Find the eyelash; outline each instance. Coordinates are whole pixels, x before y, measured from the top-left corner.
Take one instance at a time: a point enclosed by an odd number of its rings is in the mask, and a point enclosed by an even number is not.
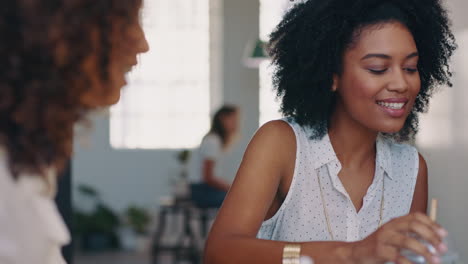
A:
[[[387,70],[388,69],[378,70],[368,69],[371,73],[376,75],[380,75],[384,74]],[[404,70],[408,72],[410,74],[412,74],[418,72],[418,69],[416,68],[404,68]]]
[[[368,69],[372,74],[379,75],[383,74],[388,70],[386,69],[382,70],[378,70]]]
[[[405,70],[411,74],[414,73],[418,72],[418,69],[416,68],[405,68]]]

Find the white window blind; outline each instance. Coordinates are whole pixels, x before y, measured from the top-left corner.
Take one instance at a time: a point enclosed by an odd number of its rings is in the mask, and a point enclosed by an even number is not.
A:
[[[209,48],[210,35],[209,22],[209,0],[152,0],[145,2],[142,16],[144,28],[151,50],[147,53],[141,56],[139,66],[130,74],[128,86],[123,89],[121,100],[117,105],[111,108],[110,127],[110,140],[112,147],[126,149],[140,148],[144,149],[177,148],[188,148],[196,146],[209,127],[209,99],[210,95],[209,76],[210,67]]]

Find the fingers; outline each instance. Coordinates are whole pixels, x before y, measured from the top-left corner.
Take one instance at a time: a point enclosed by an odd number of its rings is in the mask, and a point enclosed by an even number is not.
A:
[[[442,239],[437,232],[432,229],[426,225],[413,222],[409,227],[410,231],[418,235],[419,237],[433,245],[433,251],[435,251],[431,253],[435,253],[436,250],[441,253],[445,253],[446,252],[441,252],[443,248],[443,243]]]
[[[411,261],[404,257],[403,256],[399,256],[396,260],[395,263],[398,264],[414,264]]]
[[[410,255],[406,251],[425,259],[427,263],[436,264],[442,263],[437,253],[445,253],[447,248],[443,242],[443,238],[448,234],[445,230],[425,215],[421,213],[414,213],[409,215],[403,216],[392,220],[381,227],[371,236],[367,240],[366,246],[370,249],[368,252],[369,256],[373,256],[375,260],[382,261],[392,261],[396,263],[409,264],[413,263]]]
[[[426,214],[420,213],[419,212],[417,213],[410,214],[410,217],[412,217],[424,223],[434,229],[439,235],[439,236],[443,238],[444,237],[447,235],[447,231],[437,223],[431,220]]]
[[[424,214],[419,213],[415,213],[410,215],[400,218],[396,222],[394,228],[398,231],[405,234],[409,233],[413,233],[433,245],[433,246],[438,252],[443,253],[448,249],[443,243],[443,238],[447,235],[446,231]]]
[[[436,256],[436,252],[431,252],[428,247],[418,240],[413,237],[409,236],[396,232],[394,235],[390,236],[388,243],[396,248],[409,250],[414,253],[423,257],[430,263],[436,264],[440,263],[440,259]],[[402,256],[400,256],[396,259],[402,261],[402,263],[406,263],[402,258]]]

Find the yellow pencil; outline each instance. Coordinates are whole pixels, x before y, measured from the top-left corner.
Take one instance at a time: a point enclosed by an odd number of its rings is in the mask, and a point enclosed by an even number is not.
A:
[[[436,221],[437,215],[438,200],[433,198],[431,201],[430,212],[430,218],[432,221]]]

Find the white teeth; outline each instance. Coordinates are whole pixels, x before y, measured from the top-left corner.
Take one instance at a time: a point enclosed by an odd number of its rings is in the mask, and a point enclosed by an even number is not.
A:
[[[379,101],[378,100],[377,104],[387,108],[393,109],[397,110],[402,109],[405,104],[406,103],[390,103]]]

